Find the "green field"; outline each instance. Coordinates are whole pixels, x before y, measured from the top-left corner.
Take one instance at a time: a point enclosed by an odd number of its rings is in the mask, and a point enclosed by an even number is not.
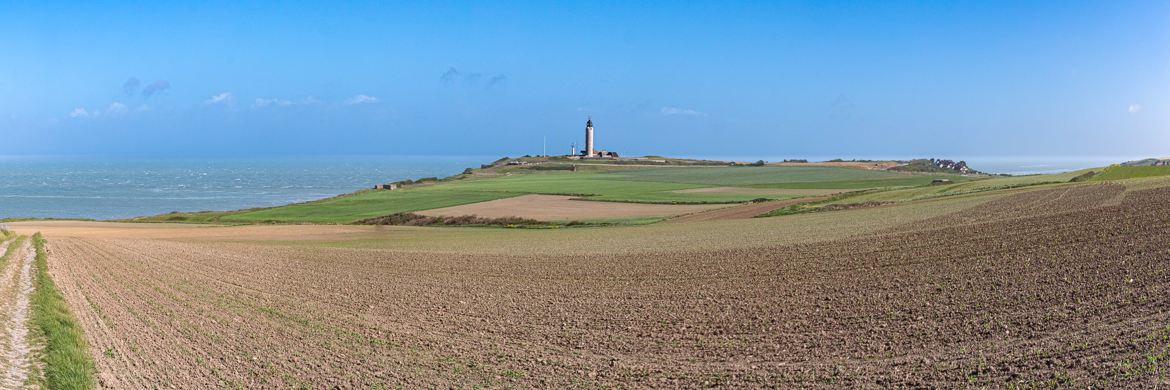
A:
[[[1064,183],[1089,170],[1082,170],[1070,172],[1054,174],[996,177],[987,179],[964,182],[948,185],[923,186],[872,192],[835,200],[825,204],[852,204],[870,202],[901,202],[965,194],[1046,184]]]
[[[920,174],[826,167],[662,167],[610,170],[606,171],[586,170],[575,172],[560,170],[507,170],[506,174],[482,175],[389,191],[365,191],[317,201],[271,208],[224,212],[176,213],[136,219],[140,221],[165,222],[288,223],[347,223],[366,218],[474,203],[528,194],[549,194],[578,196],[603,201],[654,203],[738,203],[760,198],[783,199],[807,196],[801,189],[852,189],[921,186],[936,178],[945,178],[958,182],[971,180],[962,176],[941,174]],[[769,192],[765,195],[733,192],[679,192],[683,190],[724,186],[779,189],[794,189],[789,193],[782,191]]]
[[[716,186],[741,186],[757,188],[806,189],[855,189],[889,187],[914,186],[929,184],[934,178],[942,178],[958,182],[971,180],[971,178],[948,174],[926,174],[830,167],[722,167],[668,168],[627,171],[615,174],[623,180],[683,183]]]
[[[1165,176],[1170,175],[1170,166],[1124,166],[1114,165],[1103,169],[1096,175],[1090,179],[1094,181],[1109,180],[1118,180],[1135,178]]]
[[[312,202],[229,214],[218,217],[219,221],[248,223],[281,222],[345,223],[358,220],[402,212],[408,212],[473,203],[504,198],[523,194],[519,192],[468,191],[450,188],[442,185],[436,185],[396,191],[364,191],[349,195]]]

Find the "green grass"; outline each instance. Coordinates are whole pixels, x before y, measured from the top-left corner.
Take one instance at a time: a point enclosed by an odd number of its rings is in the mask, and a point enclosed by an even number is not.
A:
[[[1125,166],[1113,165],[1105,168],[1090,179],[1091,181],[1118,180],[1147,177],[1164,176],[1170,175],[1170,166]]]
[[[824,202],[826,204],[849,204],[871,202],[902,202],[920,200],[947,196],[962,195],[997,190],[1025,187],[1048,184],[1065,183],[1077,176],[1090,170],[1081,170],[1063,173],[1004,177],[996,177],[988,179],[964,182],[946,185],[932,185],[904,188],[869,191]]]
[[[595,200],[653,203],[731,203],[745,201],[760,197],[747,194],[719,193],[681,193],[675,191],[708,187],[712,185],[701,184],[627,179],[628,172],[601,173],[593,172],[557,173],[550,172],[508,176],[476,180],[467,180],[446,184],[448,188],[469,191],[506,192],[532,194],[555,194],[585,196]],[[658,168],[653,170],[678,170],[707,169],[709,168]],[[787,198],[792,196],[777,195],[773,198]],[[714,168],[732,171],[736,168]]]
[[[250,223],[279,222],[346,223],[358,220],[403,212],[410,212],[487,201],[520,195],[520,192],[489,191],[466,190],[446,185],[437,185],[390,191],[365,191],[349,195],[311,202],[218,216],[217,221]]]
[[[95,366],[88,352],[86,341],[80,326],[70,312],[64,299],[47,272],[47,255],[45,251],[43,237],[38,233],[32,237],[36,252],[34,284],[35,288],[31,298],[32,306],[31,322],[37,335],[42,337],[45,343],[41,358],[43,365],[43,387],[51,389],[89,389],[94,387]]]
[[[7,263],[14,254],[17,248],[22,244],[24,240],[24,236],[19,236],[9,244],[6,251],[2,257],[0,257],[0,267]]]
[[[971,180],[961,176],[933,174],[929,175],[830,167],[699,167],[667,167],[627,169],[604,171],[580,170],[576,171],[540,170],[496,176],[443,181],[433,185],[416,186],[390,191],[365,191],[317,201],[271,208],[221,212],[183,213],[164,214],[135,220],[149,222],[277,223],[348,223],[367,218],[482,202],[527,194],[542,194],[578,196],[600,201],[695,204],[708,203],[739,203],[759,198],[784,199],[805,196],[798,191],[766,194],[725,192],[679,192],[683,190],[721,186],[757,187],[787,189],[847,189],[914,186],[928,184],[934,177],[945,177],[957,182]]]
[[[622,180],[682,183],[716,186],[742,186],[758,188],[825,189],[855,189],[885,187],[912,186],[928,184],[935,178],[943,178],[955,181],[966,181],[972,178],[948,174],[926,174],[831,167],[710,167],[650,169],[622,172],[617,174]]]

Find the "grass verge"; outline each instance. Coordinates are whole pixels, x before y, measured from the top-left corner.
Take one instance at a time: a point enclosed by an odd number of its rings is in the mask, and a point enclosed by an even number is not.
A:
[[[7,263],[14,254],[15,250],[24,242],[24,237],[17,236],[14,240],[10,242],[3,256],[0,256],[0,267]],[[8,238],[6,237],[1,237],[0,242]]]
[[[32,237],[36,252],[35,260],[34,291],[31,298],[32,306],[32,316],[31,321],[35,332],[43,339],[45,346],[41,356],[43,365],[42,386],[49,389],[90,389],[94,387],[95,365],[89,353],[84,335],[80,326],[70,312],[67,304],[48,274],[47,267],[47,254],[44,247],[44,240],[39,232]]]

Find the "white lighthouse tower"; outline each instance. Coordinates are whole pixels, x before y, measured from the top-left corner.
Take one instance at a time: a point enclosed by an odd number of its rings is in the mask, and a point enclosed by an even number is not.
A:
[[[585,136],[585,157],[596,157],[594,146],[594,131],[592,122],[590,117],[586,123]]]

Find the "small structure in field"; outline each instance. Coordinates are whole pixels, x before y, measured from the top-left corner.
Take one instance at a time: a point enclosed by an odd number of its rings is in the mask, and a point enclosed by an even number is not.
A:
[[[376,190],[394,190],[398,188],[398,184],[396,183],[388,183],[384,184],[378,184],[374,186],[375,191]]]
[[[952,184],[952,181],[949,179],[934,179],[931,181],[931,185],[939,185]]]

